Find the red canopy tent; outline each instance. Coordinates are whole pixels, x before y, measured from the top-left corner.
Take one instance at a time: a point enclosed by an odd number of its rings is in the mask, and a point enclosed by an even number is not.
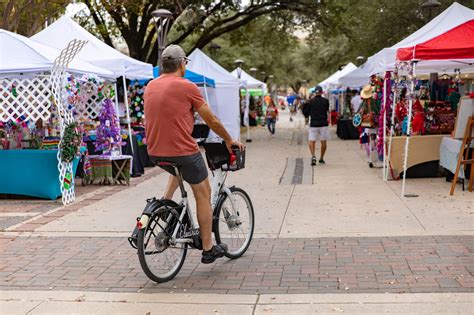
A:
[[[452,60],[467,59],[474,59],[474,20],[470,20],[432,39],[420,44],[411,47],[401,48],[397,50],[397,60],[401,61],[418,60],[444,60],[448,59]]]

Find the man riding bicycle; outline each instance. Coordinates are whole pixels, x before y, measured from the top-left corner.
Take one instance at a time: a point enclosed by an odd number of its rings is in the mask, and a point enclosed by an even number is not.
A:
[[[183,78],[188,60],[182,48],[177,45],[170,45],[162,52],[160,69],[161,75],[149,83],[145,89],[144,98],[148,152],[153,162],[164,160],[173,162],[180,167],[183,179],[191,185],[196,201],[197,215],[203,247],[201,263],[213,263],[218,258],[223,257],[227,249],[227,244],[220,244],[213,246],[212,232],[211,188],[209,182],[207,168],[198,146],[192,135],[194,123],[194,112],[196,111],[211,129],[225,141],[227,148],[231,151],[231,146],[237,146],[240,150],[244,150],[243,144],[233,139],[202,97],[198,88],[195,84]],[[171,200],[179,185],[178,179],[172,167],[160,166],[171,174],[163,198]]]

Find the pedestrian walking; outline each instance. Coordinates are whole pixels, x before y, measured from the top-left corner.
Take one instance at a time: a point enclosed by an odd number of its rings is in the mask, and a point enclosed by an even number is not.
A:
[[[316,141],[321,141],[321,153],[319,161],[319,164],[325,164],[324,158],[327,147],[327,141],[330,138],[329,133],[328,121],[329,107],[329,100],[321,96],[323,91],[320,86],[316,86],[315,91],[315,96],[307,102],[303,108],[303,113],[306,118],[310,118],[308,137],[308,143],[310,152],[312,156],[311,161],[311,165],[317,165],[317,159],[315,153],[316,145]]]
[[[272,99],[270,99],[269,104],[266,111],[266,121],[268,129],[269,130],[271,134],[275,134],[275,130],[276,122],[278,118],[278,110],[274,103]]]

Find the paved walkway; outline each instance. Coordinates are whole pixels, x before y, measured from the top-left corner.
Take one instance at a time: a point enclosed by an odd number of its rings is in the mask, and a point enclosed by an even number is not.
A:
[[[21,222],[6,226],[0,236],[0,314],[63,312],[77,307],[78,313],[144,313],[156,310],[155,306],[181,313],[227,313],[254,314],[323,311],[321,312],[402,313],[418,310],[422,313],[470,313],[474,289],[474,196],[458,189],[455,196],[448,196],[449,186],[443,178],[407,180],[407,191],[419,194],[418,198],[400,198],[401,182],[382,182],[380,169],[370,169],[357,141],[342,141],[335,138],[329,144],[326,166],[310,167],[302,119],[290,124],[284,113],[277,125],[277,132],[274,137],[263,129],[251,130],[253,142],[248,145],[246,169],[229,175],[228,183],[242,187],[249,192],[256,210],[255,238],[247,254],[234,262],[223,258],[210,266],[199,264],[199,252],[191,251],[180,274],[172,282],[156,285],[147,279],[140,268],[136,254],[126,240],[148,197],[159,196],[166,183],[166,176],[157,169],[148,170],[146,177],[133,180],[131,187],[103,187],[83,196],[74,205],[36,212]],[[9,208],[1,213],[29,213],[29,201],[10,201]],[[188,304],[176,303],[181,293]],[[316,294],[302,297],[300,293]]]
[[[191,251],[179,275],[172,281],[157,285],[146,278],[141,269],[135,252],[124,238],[32,237],[18,237],[14,239],[3,239],[0,267],[1,273],[0,288],[4,290],[78,290],[114,292],[171,292],[253,294],[302,293],[337,293],[352,292],[362,293],[449,292],[474,292],[474,259],[472,255],[474,244],[474,236],[423,236],[415,237],[354,238],[349,237],[312,239],[306,238],[255,239],[248,253],[243,257],[236,260],[223,259],[209,266],[200,264],[200,251]]]

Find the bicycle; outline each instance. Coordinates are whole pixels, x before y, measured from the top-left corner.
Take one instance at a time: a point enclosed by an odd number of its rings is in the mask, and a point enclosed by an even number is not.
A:
[[[180,169],[174,163],[164,160],[161,165],[171,165],[178,176],[181,195],[181,201],[177,203],[172,200],[151,198],[147,200],[147,204],[141,216],[137,218],[136,228],[129,239],[130,244],[136,249],[142,269],[149,279],[158,283],[166,282],[172,279],[178,274],[184,263],[188,247],[202,250],[202,244],[198,227],[193,218],[189,204]],[[240,258],[247,250],[253,237],[254,227],[254,209],[250,198],[244,190],[235,186],[229,187],[225,185],[227,172],[241,170],[245,165],[245,152],[240,152],[237,148],[233,148],[231,155],[223,142],[215,143],[203,143],[206,154],[207,163],[213,174],[211,203],[213,211],[213,230],[217,244],[225,243],[229,246],[225,256],[231,259]]]

